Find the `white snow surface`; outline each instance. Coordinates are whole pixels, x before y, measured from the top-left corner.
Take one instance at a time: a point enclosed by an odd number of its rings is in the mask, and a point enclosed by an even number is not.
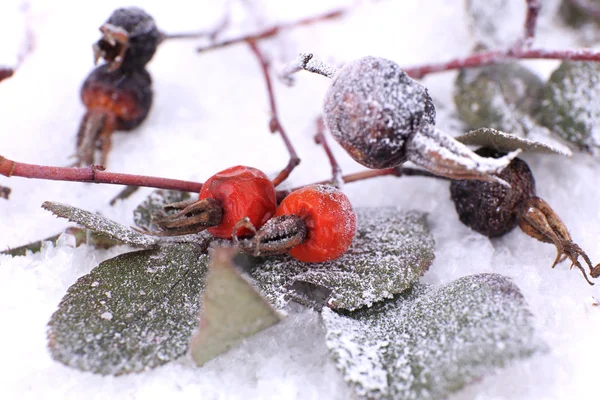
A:
[[[0,255],[0,392],[5,399],[261,399],[344,399],[352,397],[339,373],[328,359],[318,314],[311,311],[292,313],[284,322],[244,342],[241,346],[198,369],[186,358],[145,373],[118,377],[104,377],[71,369],[52,360],[46,348],[46,323],[69,286],[103,260],[130,249],[126,246],[105,251],[84,246],[73,249],[65,237],[56,247],[48,246],[40,253],[16,258]],[[430,226],[436,241],[436,260],[421,281],[439,285],[471,273],[494,272],[510,276],[523,292],[533,312],[539,336],[552,351],[509,367],[456,394],[452,399],[596,399],[599,358],[600,307],[592,306],[600,297],[600,285],[589,287],[576,269],[570,271],[566,262],[551,270],[555,247],[537,242],[518,230],[494,241],[473,232],[459,222],[450,200],[448,182],[406,177],[374,179],[346,185],[343,189],[355,206],[397,205],[430,213]],[[279,136],[268,133],[268,101],[259,65],[245,44],[198,55],[193,51],[200,41],[163,42],[149,67],[154,82],[155,100],[147,121],[133,133],[115,133],[108,168],[112,171],[203,181],[217,171],[239,164],[257,167],[273,177],[289,160]],[[77,127],[84,110],[79,99],[79,86],[93,66],[91,44],[99,38],[98,28],[116,7],[131,5],[109,0],[99,2],[20,0],[3,0],[0,5],[2,40],[0,63],[12,65],[18,60],[26,20],[35,44],[13,78],[0,82],[0,154],[17,161],[63,166],[72,162]],[[278,68],[301,52],[309,52],[334,65],[368,55],[389,58],[404,67],[468,54],[474,43],[470,36],[462,0],[353,1],[355,11],[339,20],[288,31],[260,45]],[[132,210],[151,190],[145,189],[112,207],[107,204],[122,187],[0,177],[0,184],[14,189],[10,201],[0,200],[0,248],[13,247],[61,232],[68,224],[40,208],[42,201],[59,201],[105,215],[125,224],[132,224]],[[574,238],[595,262],[600,261],[599,161],[578,153],[573,157],[525,155],[537,179],[537,191],[560,215]],[[282,122],[303,161],[285,185],[295,186],[327,179],[332,174],[324,151],[312,141],[315,117],[319,114],[329,80],[301,71],[293,88],[274,82]],[[231,23],[223,37],[327,11],[350,2],[339,0],[307,0],[300,2],[268,0],[230,1]],[[213,27],[223,16],[225,2],[172,0],[135,2],[154,16],[160,28],[170,33]],[[452,119],[452,85],[456,73],[442,73],[424,80],[438,108],[438,127],[456,135],[462,133]],[[544,14],[535,45],[546,47],[576,45],[579,37]],[[345,173],[362,170],[332,139],[328,140]],[[546,79],[556,62],[528,62]]]

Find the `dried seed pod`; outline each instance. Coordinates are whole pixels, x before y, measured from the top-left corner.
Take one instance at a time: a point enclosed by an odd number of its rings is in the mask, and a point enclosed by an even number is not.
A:
[[[500,177],[511,185],[510,189],[497,183],[477,181],[457,180],[452,181],[450,188],[452,198],[461,222],[478,232],[491,238],[503,235],[518,225],[523,232],[540,241],[554,244],[557,250],[557,254],[552,267],[568,258],[571,262],[571,266],[576,266],[582,273],[588,284],[593,285],[578,259],[581,256],[589,267],[591,276],[595,278],[600,276],[600,264],[594,267],[586,253],[573,241],[566,227],[559,217],[545,201],[535,195],[535,181],[532,173],[528,166],[523,160],[516,158],[501,172]],[[505,154],[488,148],[482,148],[477,151],[478,154],[493,157],[500,157]]]
[[[517,226],[519,210],[523,201],[535,195],[535,181],[532,173],[528,166],[523,160],[516,158],[498,175],[509,184],[510,188],[494,182],[483,182],[471,180],[452,180],[450,187],[451,197],[455,205],[460,221],[479,233],[489,237],[495,237],[503,235]],[[497,158],[505,154],[491,149],[483,148],[475,152],[481,156]]]
[[[102,65],[91,72],[83,83],[80,93],[82,101],[87,109],[80,125],[77,140],[77,164],[88,165],[94,163],[94,153],[97,148],[101,150],[100,164],[105,164],[111,144],[110,137],[113,131],[118,130],[128,131],[137,128],[148,115],[153,100],[152,83],[150,75],[144,69],[123,71],[119,70],[111,71],[109,65]]]
[[[295,61],[289,64],[282,75],[290,83],[292,73],[304,69],[334,79],[325,97],[324,108],[326,125],[340,145],[345,148],[356,161],[368,167],[377,169],[395,167],[407,161],[411,161],[435,174],[457,179],[477,179],[506,183],[496,176],[520,151],[513,152],[499,159],[485,158],[479,156],[448,135],[435,128],[435,108],[426,88],[412,79],[393,61],[372,57],[365,57],[347,64],[338,71],[313,58],[312,54],[301,54]]]
[[[100,27],[103,37],[93,46],[95,61],[102,58],[108,62],[110,71],[120,68],[135,69],[143,68],[152,58],[158,46],[162,40],[162,34],[158,29],[153,18],[139,7],[128,7],[115,10],[104,24]]]

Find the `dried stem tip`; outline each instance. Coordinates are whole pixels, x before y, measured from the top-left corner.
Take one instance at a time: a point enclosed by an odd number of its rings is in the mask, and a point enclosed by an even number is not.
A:
[[[285,84],[292,85],[294,82],[293,74],[299,71],[304,70],[322,75],[329,78],[333,78],[337,71],[337,69],[317,59],[313,58],[313,54],[309,53],[301,53],[296,59],[285,66],[281,73],[280,77]]]

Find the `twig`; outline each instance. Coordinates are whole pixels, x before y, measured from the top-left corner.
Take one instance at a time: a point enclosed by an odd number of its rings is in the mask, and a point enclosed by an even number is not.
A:
[[[28,178],[38,179],[68,181],[102,183],[137,186],[191,192],[199,192],[202,186],[202,183],[171,179],[129,174],[106,172],[103,166],[95,165],[80,168],[76,167],[62,167],[46,166],[22,163],[10,160],[0,156],[0,174],[8,177],[17,176]]]
[[[273,133],[278,132],[284,142],[290,156],[287,166],[273,179],[273,183],[276,187],[283,182],[300,162],[300,160],[279,119],[273,88],[269,73],[269,66],[267,61],[254,40],[246,41],[257,58],[260,64],[264,79],[266,84],[271,112],[271,118],[269,123],[270,131]]]
[[[217,37],[223,33],[225,29],[229,26],[229,15],[225,15],[219,23],[213,28],[209,30],[205,31],[194,32],[180,33],[168,33],[162,32],[162,41],[176,39],[186,39],[201,38],[206,37],[210,39],[208,40],[214,41]]]
[[[345,9],[341,9],[333,11],[320,15],[310,17],[296,21],[273,26],[257,33],[227,40],[219,43],[214,43],[204,47],[197,48],[197,52],[203,52],[245,42],[253,41],[254,42],[275,36],[280,32],[286,30],[298,27],[309,25],[317,22],[334,19],[343,15],[348,11]]]
[[[443,176],[435,175],[428,171],[420,169],[399,166],[399,167],[375,170],[366,170],[359,172],[341,176],[341,181],[345,184],[378,177],[387,176],[393,176],[397,177],[408,176],[417,176],[440,179],[443,180],[451,180],[451,179]],[[278,204],[280,202],[288,195],[292,192],[308,185],[304,185],[302,186],[285,190],[280,190],[276,192]],[[331,180],[325,180],[323,181],[316,182],[312,184],[330,184]]]
[[[530,47],[532,43],[535,36],[537,23],[540,7],[541,7],[540,0],[526,0],[527,6],[527,10],[524,29],[525,29],[524,35],[524,39],[521,45],[524,49]]]
[[[459,58],[445,62],[405,68],[404,71],[412,77],[416,79],[422,78],[428,74],[458,69],[480,67],[517,59],[545,59],[600,62],[600,52],[588,49],[562,50],[524,49],[513,48],[506,50],[496,50],[479,52],[463,58]]]
[[[325,130],[325,126],[324,121],[322,117],[318,117],[316,123],[316,129],[317,133],[315,134],[314,139],[316,143],[321,145],[325,151],[330,163],[332,170],[332,176],[331,183],[337,187],[341,187],[343,183],[342,180],[342,172],[340,167],[328,144],[324,134]]]

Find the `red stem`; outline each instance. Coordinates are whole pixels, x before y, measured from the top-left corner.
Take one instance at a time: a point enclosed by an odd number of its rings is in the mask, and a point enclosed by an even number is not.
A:
[[[278,112],[268,68],[269,68],[269,64],[254,40],[246,41],[257,58],[260,64],[264,79],[266,84],[271,112],[271,119],[269,123],[269,126],[272,133],[278,132],[284,142],[290,156],[288,163],[284,169],[273,179],[273,183],[276,187],[283,182],[300,162],[300,160],[279,119]]]
[[[526,0],[527,4],[527,12],[525,21],[525,25],[524,42],[521,44],[525,47],[529,47],[534,39],[536,31],[537,22],[541,5],[540,4],[540,0]]]
[[[273,26],[257,33],[227,40],[219,43],[215,43],[204,47],[197,48],[197,52],[203,52],[245,42],[257,41],[275,36],[281,31],[311,24],[321,21],[338,18],[348,11],[345,9],[341,9],[333,11],[320,15],[310,17],[296,21]]]
[[[314,137],[315,142],[321,145],[325,151],[331,166],[332,172],[332,178],[331,183],[337,185],[343,182],[338,182],[340,178],[341,174],[341,169],[334,155],[329,146],[324,134],[325,130],[325,125],[322,117],[318,117],[316,123],[317,132]]]
[[[202,183],[171,179],[129,174],[106,172],[103,166],[94,165],[80,168],[74,167],[63,167],[45,166],[16,162],[0,156],[0,174],[9,177],[16,176],[37,179],[84,182],[102,183],[148,187],[171,190],[176,190],[190,192],[199,192],[202,186]]]
[[[586,49],[566,50],[521,49],[515,48],[506,50],[496,50],[479,52],[463,58],[459,58],[446,62],[405,68],[404,71],[412,77],[418,79],[432,73],[447,71],[458,69],[479,67],[516,59],[546,59],[600,62],[600,51]]]

